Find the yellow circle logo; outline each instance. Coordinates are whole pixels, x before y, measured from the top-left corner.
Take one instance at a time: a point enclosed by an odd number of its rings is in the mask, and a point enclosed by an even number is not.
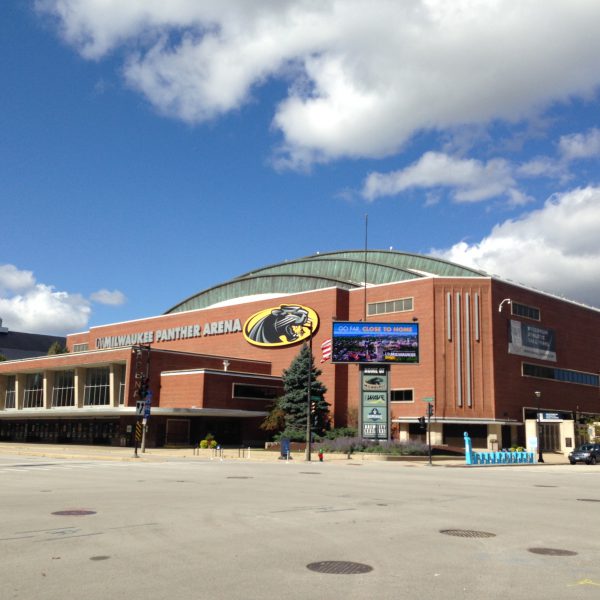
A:
[[[265,309],[251,316],[244,324],[243,335],[249,343],[257,346],[270,347],[286,346],[300,342],[308,338],[317,331],[319,320],[317,313],[311,308],[298,305],[280,305],[279,307]]]

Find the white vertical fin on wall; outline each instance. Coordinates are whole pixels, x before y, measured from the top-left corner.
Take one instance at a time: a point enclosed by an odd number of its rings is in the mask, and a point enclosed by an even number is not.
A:
[[[456,305],[455,342],[456,374],[457,406],[462,407],[463,405],[462,367],[461,336],[461,297],[460,293],[456,293]]]
[[[466,292],[465,297],[465,368],[466,376],[465,389],[467,406],[472,408],[472,379],[471,348],[471,329],[470,306],[470,294]]]
[[[475,340],[480,342],[480,313],[479,294],[475,292],[474,297],[474,313],[475,335]]]
[[[452,294],[447,292],[447,304],[446,308],[447,308],[446,314],[447,330],[447,340],[452,342]]]

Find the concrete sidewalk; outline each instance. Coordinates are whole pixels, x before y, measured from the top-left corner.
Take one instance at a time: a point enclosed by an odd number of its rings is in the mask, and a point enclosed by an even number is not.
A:
[[[278,461],[280,456],[278,452],[255,448],[226,448],[220,451],[204,449],[184,448],[149,448],[143,453],[138,448],[138,457],[134,457],[134,447],[76,445],[40,444],[5,442],[0,444],[0,454],[52,458],[83,460],[136,461],[200,460],[222,460]],[[367,462],[384,461],[406,466],[425,466],[428,462],[428,456],[387,457],[370,453],[360,453],[349,456],[345,454],[325,454],[324,458],[325,462],[337,461]],[[518,466],[524,465],[477,465],[467,466],[462,457],[452,457],[434,456],[432,461],[435,466],[475,468],[488,468]],[[562,454],[546,453],[544,457],[544,465],[568,464],[568,458]],[[292,452],[291,459],[295,461],[304,461],[304,452]],[[313,452],[312,461],[318,462],[317,452]]]

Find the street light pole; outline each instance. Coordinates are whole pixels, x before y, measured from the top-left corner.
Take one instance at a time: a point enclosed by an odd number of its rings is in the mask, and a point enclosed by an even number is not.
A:
[[[537,400],[537,406],[536,421],[538,440],[538,463],[544,463],[542,447],[542,426],[540,418],[540,405],[541,391],[535,391],[534,394]]]

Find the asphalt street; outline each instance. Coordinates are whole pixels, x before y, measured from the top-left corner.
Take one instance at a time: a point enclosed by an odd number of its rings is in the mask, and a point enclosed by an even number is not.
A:
[[[0,455],[0,531],[2,598],[36,600],[125,598],[130,599],[381,599],[448,598],[483,599],[600,598],[600,551],[597,534],[600,510],[600,466],[565,465],[465,468],[377,462],[258,462],[172,459],[154,462],[118,461]]]

